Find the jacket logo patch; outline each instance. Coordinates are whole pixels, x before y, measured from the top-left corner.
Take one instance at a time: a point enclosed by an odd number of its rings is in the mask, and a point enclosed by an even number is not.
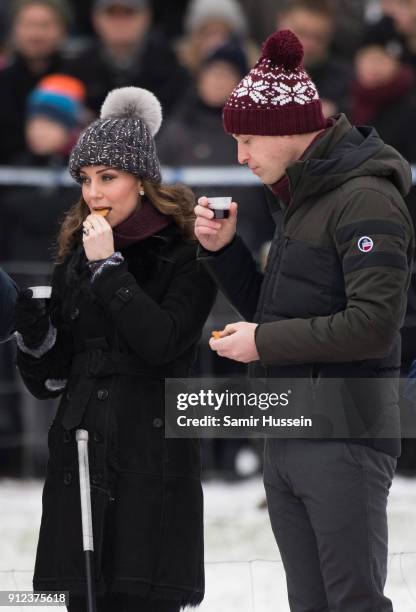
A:
[[[365,253],[369,252],[373,249],[374,245],[373,241],[370,237],[366,236],[362,236],[358,241],[358,247],[360,251]]]

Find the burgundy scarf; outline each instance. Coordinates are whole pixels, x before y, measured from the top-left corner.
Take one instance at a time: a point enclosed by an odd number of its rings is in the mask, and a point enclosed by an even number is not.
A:
[[[386,84],[376,87],[364,87],[356,80],[352,87],[352,107],[351,111],[352,121],[355,125],[371,124],[378,114],[382,109],[391,105],[409,93],[415,82],[415,76],[413,70],[408,66],[403,66],[392,80]]]
[[[115,227],[113,231],[116,250],[121,249],[135,243],[143,240],[157,233],[172,223],[172,218],[161,213],[153,206],[147,198],[143,198],[141,207],[135,210],[130,216]]]

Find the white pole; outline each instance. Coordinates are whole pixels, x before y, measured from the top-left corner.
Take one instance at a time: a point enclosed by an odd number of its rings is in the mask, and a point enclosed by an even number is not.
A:
[[[91,508],[90,483],[88,452],[88,431],[79,429],[76,432],[76,439],[78,447],[79,471],[81,505],[82,519],[83,541],[83,547],[84,551],[94,551],[93,542],[92,517]]]

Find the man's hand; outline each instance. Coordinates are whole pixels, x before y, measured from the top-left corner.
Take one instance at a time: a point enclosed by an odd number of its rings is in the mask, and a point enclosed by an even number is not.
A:
[[[228,218],[219,220],[214,219],[214,212],[208,208],[208,201],[207,197],[202,197],[198,199],[198,204],[194,209],[196,217],[194,233],[202,246],[209,251],[214,252],[219,250],[231,242],[236,232],[237,214],[238,204],[232,201]]]
[[[245,322],[236,322],[238,323],[228,324],[221,333],[221,338],[217,339],[211,338],[209,342],[211,349],[217,352],[219,356],[228,358],[238,362],[247,363],[259,360],[259,356],[257,350],[255,342],[255,330],[258,324]]]
[[[88,261],[94,261],[108,258],[115,252],[113,232],[111,227],[104,217],[96,214],[90,214],[83,223],[83,244]]]

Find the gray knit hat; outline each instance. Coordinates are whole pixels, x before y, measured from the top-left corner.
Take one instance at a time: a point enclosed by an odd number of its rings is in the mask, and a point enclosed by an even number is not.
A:
[[[227,23],[235,34],[244,35],[247,33],[247,20],[242,8],[237,0],[192,0],[188,7],[184,22],[186,32],[190,33],[201,27],[205,21],[213,19],[218,19]]]
[[[159,160],[157,156],[154,138],[162,123],[162,110],[159,101],[150,91],[135,87],[124,87],[110,92],[107,96],[102,107],[100,117],[84,130],[72,151],[69,162],[69,171],[73,178],[81,184],[80,169],[85,166],[94,165],[104,165],[122,170],[155,183],[161,183],[161,173]]]

